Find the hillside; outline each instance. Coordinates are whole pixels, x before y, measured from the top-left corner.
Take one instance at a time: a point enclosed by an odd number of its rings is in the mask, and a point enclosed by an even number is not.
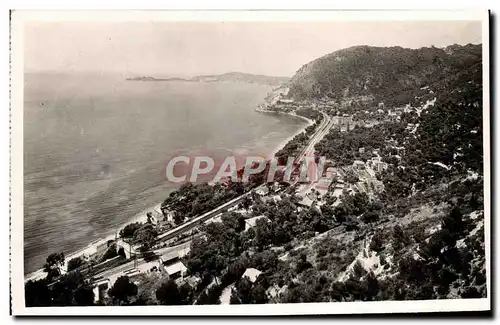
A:
[[[99,305],[135,304],[246,304],[486,298],[490,296],[486,241],[487,225],[484,188],[490,177],[483,173],[483,114],[489,107],[483,107],[481,45],[453,46],[444,49],[430,48],[419,49],[355,47],[329,54],[302,67],[292,79],[288,94],[282,89],[276,89],[276,99],[265,108],[315,118],[309,114],[331,118],[331,128],[314,147],[316,158],[325,157],[327,166],[322,183],[285,182],[277,173],[266,189],[246,196],[239,204],[192,231],[177,236],[168,245],[180,245],[191,238],[189,253],[179,258],[187,270],[184,279],[177,284],[158,270],[144,273],[130,280],[134,285],[129,296],[120,296],[121,286],[128,287],[129,277],[114,285]],[[212,184],[185,184],[166,199],[161,207],[168,229],[217,206],[265,182],[266,169],[246,183],[229,181]],[[50,286],[46,279],[26,283],[27,306],[83,304],[80,297],[93,297],[84,281],[75,283],[76,271],[60,278],[58,286]],[[161,245],[155,244],[156,228],[149,224],[129,224],[120,233],[140,243],[144,260]],[[297,135],[276,153],[277,157],[296,156],[312,136],[319,121]],[[191,81],[205,82],[237,80],[266,81],[259,77],[235,73],[218,76],[201,76]],[[53,272],[59,259],[57,255],[48,257],[45,267]]]
[[[297,99],[301,99],[325,97],[333,98],[363,96],[369,95],[374,96],[374,101],[397,105],[407,103],[409,98],[407,92],[427,86],[442,88],[444,79],[448,85],[451,79],[459,81],[465,76],[481,72],[481,45],[469,44],[465,46],[452,45],[442,49],[433,47],[429,48],[411,49],[399,47],[382,47],[356,46],[334,52],[319,58],[301,67],[290,82],[290,96]]]

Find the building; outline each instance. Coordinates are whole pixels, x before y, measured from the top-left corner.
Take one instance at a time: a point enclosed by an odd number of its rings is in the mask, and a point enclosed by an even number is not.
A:
[[[401,146],[400,147],[396,146],[393,146],[392,149],[394,149],[396,151],[396,155],[400,155],[401,156],[405,155],[405,147]]]
[[[192,288],[196,288],[196,287],[201,281],[202,280],[198,277],[193,275],[185,278],[184,279],[185,283],[186,283]]]
[[[359,160],[355,160],[353,163],[353,169],[356,170],[365,170],[365,164],[364,162]]]
[[[360,181],[355,184],[356,189],[361,193],[367,193],[368,191],[367,187],[365,183]]]
[[[255,227],[257,220],[262,219],[267,220],[265,221],[269,222],[269,220],[266,216],[262,215],[261,215],[259,216],[258,216],[246,219],[245,222],[245,231],[253,227]]]
[[[354,130],[356,126],[355,123],[351,122],[349,124],[348,122],[348,127],[349,131],[350,131]]]
[[[94,302],[96,303],[103,300],[106,296],[107,291],[110,287],[110,279],[108,278],[103,278],[105,279],[100,279],[95,282],[92,284],[94,296]]]
[[[325,182],[327,181],[319,181],[314,184],[314,189],[318,191],[321,195],[325,195],[330,187],[331,183],[331,181]]]
[[[266,186],[261,186],[257,191],[256,189],[256,193],[261,196],[264,196],[268,194],[269,192],[269,188]]]
[[[164,216],[164,220],[168,221],[166,222],[174,223],[174,212],[172,210],[166,209],[165,212]]]
[[[376,161],[374,164],[373,169],[377,172],[381,172],[386,169],[388,168],[387,163],[382,162],[380,161]]]
[[[315,203],[315,201],[311,199],[306,195],[305,194],[300,202],[298,202],[298,205],[309,208],[310,207]]]
[[[348,131],[347,126],[345,125],[341,125],[340,130],[340,132],[344,133]]]
[[[178,252],[174,251],[174,252],[165,253],[164,255],[160,256],[159,260],[160,264],[164,266],[176,263],[178,260],[179,262],[179,257]]]
[[[337,171],[335,167],[328,167],[326,170],[326,177],[330,179],[334,179],[333,178],[337,173]]]
[[[364,147],[360,147],[358,150],[360,154],[364,154],[365,152],[365,148]]]
[[[167,275],[168,275],[169,279],[175,280],[179,278],[183,278],[187,270],[186,266],[181,262],[179,261],[175,263],[167,266],[164,266],[164,270]]]
[[[247,268],[242,276],[242,278],[246,276],[247,277],[249,278],[250,282],[252,282],[252,283],[256,281],[258,277],[262,272],[254,268]]]

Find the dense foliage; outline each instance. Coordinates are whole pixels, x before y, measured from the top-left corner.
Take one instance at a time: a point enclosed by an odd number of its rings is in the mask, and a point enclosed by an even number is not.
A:
[[[292,79],[290,87],[290,95],[295,98],[316,98],[326,96],[336,99],[345,96],[373,96],[375,103],[383,102],[387,105],[405,105],[412,96],[414,90],[426,86],[436,85],[439,91],[452,81],[456,80],[461,81],[463,76],[478,74],[476,65],[480,65],[482,57],[481,45],[474,45],[470,44],[465,46],[453,45],[443,49],[433,47],[429,48],[411,49],[399,47],[382,47],[356,46],[340,50],[324,56],[313,61],[300,68]]]

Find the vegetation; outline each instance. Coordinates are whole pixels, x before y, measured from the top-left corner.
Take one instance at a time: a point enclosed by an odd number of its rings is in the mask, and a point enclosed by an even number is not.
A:
[[[75,271],[76,272],[71,272],[59,277],[57,281],[53,283],[47,278],[34,281],[30,280],[25,285],[25,301],[27,307],[50,306],[88,306],[93,305],[94,299],[94,295],[91,287],[89,284],[79,272]]]
[[[486,297],[486,285],[483,210],[482,102],[480,47],[469,45],[464,47],[452,46],[444,50],[433,48],[418,49],[356,47],[336,52],[304,66],[292,80],[291,95],[294,99],[331,100],[342,110],[368,116],[380,107],[385,109],[408,108],[397,121],[377,114],[378,124],[371,128],[359,128],[343,133],[333,129],[316,147],[317,154],[326,156],[338,167],[351,166],[354,160],[366,161],[377,155],[390,166],[375,176],[385,185],[382,193],[345,192],[334,200],[330,193],[317,205],[305,206],[291,186],[277,198],[250,195],[239,204],[246,213],[224,212],[220,221],[203,225],[192,241],[189,254],[182,260],[187,268],[187,276],[199,277],[200,283],[192,287],[186,283],[180,287],[173,281],[158,277],[145,284],[151,293],[140,292],[127,277],[120,277],[108,293],[116,304],[219,304],[222,291],[232,285],[230,303],[234,304],[431,299]],[[173,193],[161,204],[164,215],[172,214],[177,225],[215,207],[266,181],[262,175],[254,175],[248,185],[230,181],[215,185],[187,183]],[[72,272],[61,276],[64,254],[51,254],[45,265],[48,278],[26,283],[26,295],[30,305],[84,304],[92,300],[88,285],[78,273],[79,261],[70,261]],[[144,254],[151,251],[158,232],[151,223],[127,225],[120,233],[121,238],[140,244]],[[313,109],[302,109],[296,113],[316,120],[315,125],[298,135],[276,154],[282,165],[287,157],[297,155],[319,123],[320,115]],[[262,272],[254,282],[242,275],[250,267]],[[360,181],[355,172],[346,172],[343,180],[348,185]],[[247,231],[245,218],[260,217]],[[397,148],[405,148],[401,156]]]
[[[63,267],[65,260],[64,253],[53,253],[48,256],[44,265],[44,272],[48,273],[47,277],[49,281],[61,275],[61,268]]]
[[[76,257],[72,259],[68,262],[67,268],[67,272],[69,272],[73,270],[77,269],[84,264],[84,260],[80,257]]]
[[[326,96],[333,99],[337,99],[346,96],[371,96],[375,103],[383,102],[387,105],[393,106],[404,105],[410,100],[414,99],[413,92],[417,89],[427,86],[434,86],[439,91],[446,89],[447,85],[467,82],[464,78],[480,74],[481,56],[481,45],[469,45],[463,46],[453,45],[443,49],[433,47],[429,48],[409,49],[398,47],[382,47],[356,46],[340,50],[317,59],[301,67],[291,81],[289,95],[295,99],[308,98],[320,98]]]
[[[138,291],[136,285],[130,281],[129,276],[120,276],[113,285],[110,289],[108,293],[113,300],[119,304],[128,304],[130,297],[136,296]]]

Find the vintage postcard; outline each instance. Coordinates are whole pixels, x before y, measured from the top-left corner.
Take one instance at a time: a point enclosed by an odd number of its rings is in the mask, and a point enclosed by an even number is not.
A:
[[[483,11],[31,11],[11,11],[11,298],[13,315],[281,315],[490,311],[490,193],[489,12]]]

